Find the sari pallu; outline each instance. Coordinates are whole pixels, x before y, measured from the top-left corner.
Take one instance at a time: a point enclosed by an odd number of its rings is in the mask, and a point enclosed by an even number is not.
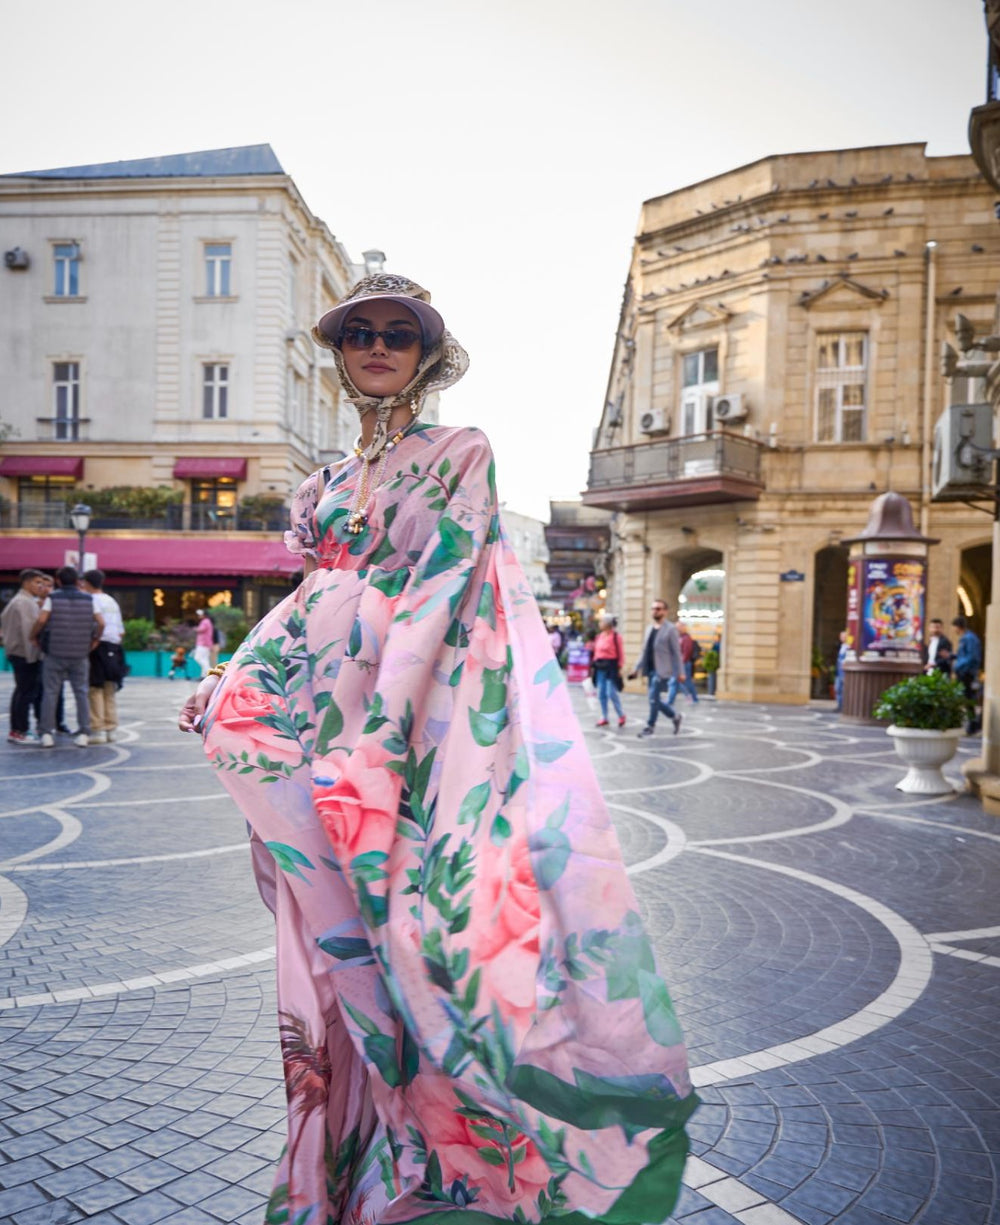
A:
[[[490,448],[479,430],[417,425],[395,450],[360,536],[344,532],[358,468],[352,460],[301,487],[294,510],[291,548],[315,554],[319,569],[254,629],[213,697],[206,724],[206,749],[251,825],[258,887],[276,915],[280,1022],[289,1102],[289,1137],[267,1219],[276,1223],[538,1220],[548,1217],[651,1223],[666,1218],[675,1201],[687,1143],[682,1125],[694,1106],[680,1034],[621,862],[620,852],[535,601],[500,529]]]

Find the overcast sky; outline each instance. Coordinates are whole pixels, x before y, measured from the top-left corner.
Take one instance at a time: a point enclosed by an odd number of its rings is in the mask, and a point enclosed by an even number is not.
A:
[[[600,416],[631,242],[641,201],[773,153],[920,141],[935,155],[965,152],[968,111],[984,100],[986,46],[982,0],[463,0],[182,0],[154,6],[130,0],[0,0],[5,52],[0,84],[0,112],[5,116],[0,173],[269,142],[304,196],[356,259],[370,246],[387,252],[387,267],[424,283],[473,360],[468,376],[442,398],[442,420],[483,426],[497,451],[500,494],[512,509],[547,519],[548,498],[576,498],[585,485],[590,438]]]

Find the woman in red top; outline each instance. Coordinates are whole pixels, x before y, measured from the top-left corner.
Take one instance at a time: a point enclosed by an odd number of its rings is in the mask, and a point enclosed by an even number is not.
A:
[[[608,700],[610,696],[618,717],[618,727],[624,726],[626,719],[619,694],[619,680],[625,661],[623,640],[614,628],[614,618],[609,615],[601,617],[601,630],[595,641],[593,655],[598,696],[602,714],[597,726],[608,726]]]

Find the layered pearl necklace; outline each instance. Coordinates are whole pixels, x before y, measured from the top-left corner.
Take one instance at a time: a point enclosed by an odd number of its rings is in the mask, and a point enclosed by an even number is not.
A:
[[[412,420],[387,440],[380,456],[373,478],[371,478],[371,462],[373,457],[361,446],[361,435],[357,438],[353,449],[356,456],[362,460],[361,472],[346,522],[346,529],[349,534],[357,535],[364,531],[368,518],[365,508],[370,493],[379,486],[383,478],[389,454],[402,440],[406,435],[416,417],[416,411],[411,404]]]

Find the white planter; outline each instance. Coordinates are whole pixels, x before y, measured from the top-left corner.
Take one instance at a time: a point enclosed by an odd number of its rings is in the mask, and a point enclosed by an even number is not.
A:
[[[954,793],[955,788],[944,778],[941,767],[955,756],[963,731],[960,727],[941,731],[900,727],[892,725],[885,730],[893,739],[896,752],[909,768],[908,773],[895,787],[906,793],[933,795]]]

